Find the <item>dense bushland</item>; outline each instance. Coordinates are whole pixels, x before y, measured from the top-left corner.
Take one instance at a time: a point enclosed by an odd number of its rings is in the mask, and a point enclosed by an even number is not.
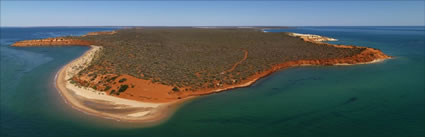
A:
[[[184,87],[189,87],[193,90],[207,87],[212,88],[220,86],[222,84],[235,84],[258,72],[261,72],[269,68],[273,65],[287,61],[306,59],[338,58],[350,56],[359,53],[363,49],[346,49],[320,45],[306,42],[298,38],[289,36],[285,33],[265,33],[257,29],[211,29],[189,28],[145,28],[141,29],[128,29],[118,30],[116,34],[110,35],[99,35],[80,37],[71,37],[78,39],[88,40],[104,47],[101,53],[95,57],[93,64],[80,73],[96,72],[96,74],[125,74],[163,84],[174,86],[174,91],[178,91]],[[227,72],[235,63],[243,59],[244,55],[244,50],[248,51],[248,55],[247,59],[237,66],[233,71]],[[108,81],[114,81],[116,77],[105,80]],[[120,90],[124,90],[129,86],[120,88]],[[126,81],[121,78],[120,83]]]

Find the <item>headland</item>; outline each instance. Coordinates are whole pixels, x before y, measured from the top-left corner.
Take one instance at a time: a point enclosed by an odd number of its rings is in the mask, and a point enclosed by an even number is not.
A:
[[[167,119],[177,108],[180,104],[193,97],[215,93],[235,88],[249,86],[259,79],[280,70],[291,67],[310,65],[346,65],[372,63],[391,58],[377,49],[348,45],[338,45],[323,43],[323,41],[332,41],[336,39],[311,34],[281,33],[272,34],[259,31],[255,29],[210,29],[196,28],[174,29],[170,28],[152,29],[139,29],[128,29],[106,32],[89,33],[80,37],[65,37],[20,41],[12,45],[17,47],[40,46],[62,46],[71,45],[92,46],[85,54],[63,67],[57,74],[56,83],[57,89],[70,105],[79,110],[102,117],[125,121],[139,122],[149,125],[157,124]]]

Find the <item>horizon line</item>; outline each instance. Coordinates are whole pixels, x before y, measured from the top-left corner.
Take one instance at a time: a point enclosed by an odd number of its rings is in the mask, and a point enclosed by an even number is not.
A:
[[[417,27],[421,26],[425,27],[425,24],[421,25],[298,25],[300,26],[292,25],[195,25],[191,26],[175,25],[156,25],[158,26],[152,25],[86,25],[88,26],[83,25],[79,26],[77,25],[73,26],[73,25],[68,26],[62,25],[42,26],[1,26],[0,24],[0,27],[352,27],[358,26],[371,27],[387,27],[394,26],[392,27],[401,26],[401,27],[408,26],[417,26]]]

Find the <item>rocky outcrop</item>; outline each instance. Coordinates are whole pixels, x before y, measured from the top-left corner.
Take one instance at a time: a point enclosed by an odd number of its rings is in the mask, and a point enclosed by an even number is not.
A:
[[[86,46],[93,45],[93,43],[88,41],[74,39],[64,38],[59,37],[57,38],[51,38],[35,40],[29,40],[19,41],[11,45],[17,47],[38,46],[62,46],[77,45]]]
[[[304,40],[319,42],[326,41],[337,41],[337,39],[327,37],[318,35],[311,34],[307,34],[293,33],[289,33],[290,36],[298,37]]]
[[[380,50],[366,47],[355,46],[349,45],[340,45],[325,43],[322,42],[325,41],[336,41],[337,39],[317,35],[309,34],[289,33],[289,35],[297,37],[299,37],[305,41],[317,44],[319,46],[330,46],[338,48],[356,48],[363,49],[360,53],[350,57],[341,58],[329,59],[311,60],[307,60],[289,61],[292,62],[296,66],[295,64],[302,65],[342,65],[359,64],[372,63],[377,61],[391,58],[392,57],[385,54],[381,51]]]

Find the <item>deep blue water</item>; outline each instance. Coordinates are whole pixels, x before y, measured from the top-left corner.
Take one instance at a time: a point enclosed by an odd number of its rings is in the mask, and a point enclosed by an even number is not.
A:
[[[0,68],[0,76],[1,136],[38,137],[70,137],[97,136],[101,137],[116,136],[124,137],[139,136],[240,136],[247,137],[252,136],[259,137],[270,136],[305,137],[425,137],[425,131],[425,31],[424,27],[357,27],[300,27],[293,29],[275,29],[266,31],[273,32],[285,31],[291,32],[317,34],[340,39],[331,43],[374,47],[395,58],[380,63],[363,65],[346,66],[306,67],[292,68],[278,72],[258,82],[251,87],[238,89],[202,97],[187,103],[168,121],[158,126],[147,128],[141,128],[136,125],[97,118],[77,111],[65,104],[53,87],[53,78],[56,72],[65,64],[83,54],[88,48],[79,46],[63,47],[31,47],[25,48],[9,47],[14,41],[71,35],[81,35],[93,31],[112,30],[117,28],[88,27],[84,28],[69,27],[19,28],[1,28],[0,53],[1,57]]]

